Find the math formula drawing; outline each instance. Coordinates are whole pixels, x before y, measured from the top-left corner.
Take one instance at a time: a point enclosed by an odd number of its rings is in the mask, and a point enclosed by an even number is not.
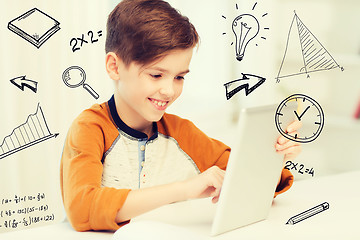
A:
[[[12,197],[0,198],[0,233],[8,229],[21,229],[35,225],[45,222],[53,222],[56,216],[51,210],[49,206],[46,202],[46,196],[44,192],[37,192],[37,193],[25,195],[19,195],[17,194]]]
[[[98,42],[99,39],[102,35],[102,30],[100,30],[94,33],[92,30],[88,31],[86,35],[85,34],[81,34],[81,37],[75,37],[70,40],[70,45],[72,52],[75,52],[81,49],[81,46],[82,48],[84,44],[92,44],[96,42]]]
[[[300,164],[296,162],[296,163],[289,160],[285,163],[285,167],[284,168],[288,170],[292,170],[296,171],[300,174],[308,174],[314,177],[314,172],[315,172],[313,168],[306,168],[305,165],[300,163]]]

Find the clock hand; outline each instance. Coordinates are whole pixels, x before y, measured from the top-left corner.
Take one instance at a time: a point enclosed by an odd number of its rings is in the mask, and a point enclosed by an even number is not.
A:
[[[294,112],[298,120],[301,121],[301,119],[298,115],[296,111],[294,109]]]
[[[309,105],[300,116],[300,118],[299,116],[300,120],[305,113],[310,107]]]

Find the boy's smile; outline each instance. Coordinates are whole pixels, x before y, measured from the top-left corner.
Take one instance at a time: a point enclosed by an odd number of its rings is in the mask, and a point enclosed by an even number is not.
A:
[[[149,101],[150,101],[154,104],[155,108],[156,108],[161,111],[164,111],[166,109],[169,102],[170,101],[162,101],[157,99],[149,98],[148,97]]]
[[[142,65],[132,62],[129,66],[125,66],[121,59],[117,58],[116,78],[116,82],[115,101],[118,113],[121,119],[131,128],[147,133],[151,133],[152,123],[160,120],[168,107],[181,95],[184,81],[184,77],[189,71],[189,65],[192,57],[193,47],[186,49],[180,49],[171,51],[166,55],[158,60],[146,65]]]

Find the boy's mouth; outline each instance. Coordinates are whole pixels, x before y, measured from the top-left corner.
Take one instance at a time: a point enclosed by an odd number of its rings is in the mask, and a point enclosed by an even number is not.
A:
[[[165,110],[169,102],[170,101],[164,101],[156,99],[150,98],[148,98],[153,105],[159,110]]]

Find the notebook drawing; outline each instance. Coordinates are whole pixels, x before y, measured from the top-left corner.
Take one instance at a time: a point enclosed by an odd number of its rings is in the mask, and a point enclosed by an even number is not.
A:
[[[60,29],[60,23],[56,20],[50,16],[40,10],[36,8],[34,8],[19,16],[14,19],[8,23],[8,29],[10,30],[35,46],[35,47],[40,48],[43,43],[44,43]]]

